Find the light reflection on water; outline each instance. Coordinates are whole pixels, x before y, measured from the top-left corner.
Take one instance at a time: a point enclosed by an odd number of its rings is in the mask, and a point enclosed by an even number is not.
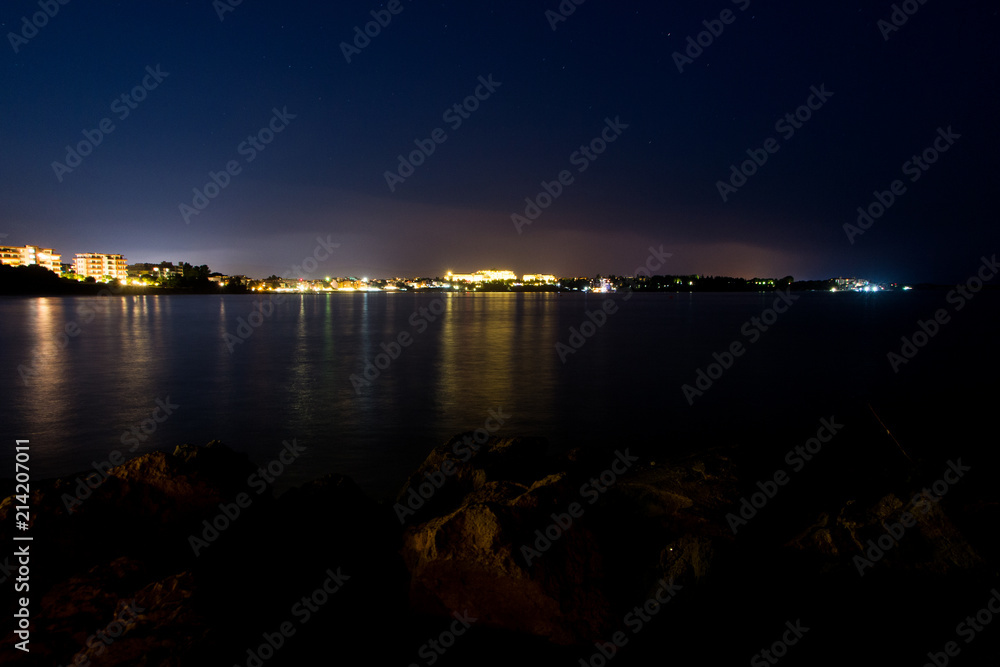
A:
[[[941,293],[878,296],[882,301],[848,295],[807,294],[692,407],[687,404],[679,388],[740,335],[740,325],[772,303],[773,296],[755,294],[635,295],[618,310],[564,365],[553,347],[586,319],[585,310],[598,310],[603,297],[543,294],[358,294],[289,295],[266,316],[250,316],[262,303],[261,296],[183,296],[73,297],[0,300],[0,360],[7,376],[0,413],[5,438],[31,438],[33,474],[42,477],[81,471],[123,446],[121,435],[149,419],[160,398],[181,406],[149,434],[136,453],[218,438],[263,464],[277,455],[284,439],[296,438],[308,451],[281,480],[282,487],[334,471],[350,475],[376,496],[387,496],[434,446],[455,433],[481,427],[492,408],[513,414],[500,433],[541,434],[562,445],[598,439],[675,448],[695,447],[732,432],[751,440],[770,428],[796,428],[841,405],[860,405],[873,396],[887,409],[914,410],[922,395],[945,383],[963,382],[973,367],[996,367],[996,298],[987,294],[970,306],[904,374],[892,374],[884,354],[941,302]],[[357,392],[351,383],[404,331],[413,339],[374,381]],[[227,345],[225,334],[235,334],[240,321],[259,323],[245,341]],[[27,387],[18,373],[37,349],[41,357]],[[436,302],[444,306],[441,316],[429,315]],[[76,336],[64,334],[72,322],[80,329]]]

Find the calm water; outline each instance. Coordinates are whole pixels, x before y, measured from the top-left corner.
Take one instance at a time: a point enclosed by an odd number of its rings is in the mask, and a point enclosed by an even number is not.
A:
[[[239,318],[248,319],[261,298],[249,296],[10,298],[0,300],[0,359],[6,375],[0,412],[4,440],[31,439],[35,478],[78,472],[117,449],[129,454],[121,435],[136,426],[146,438],[132,454],[218,438],[262,464],[277,455],[284,439],[295,439],[308,450],[281,479],[282,488],[330,472],[348,473],[375,497],[388,497],[430,449],[453,434],[482,427],[493,409],[510,415],[499,433],[540,434],[558,446],[611,441],[668,454],[728,442],[787,448],[808,436],[820,417],[832,414],[853,416],[860,430],[877,433],[866,404],[871,403],[906,445],[922,452],[977,440],[976,431],[990,422],[998,360],[998,296],[981,293],[957,313],[942,292],[875,295],[806,293],[754,342],[740,329],[774,303],[774,294],[634,295],[626,302],[617,294],[618,311],[564,364],[555,350],[603,299],[594,295],[511,294],[459,295],[365,293],[289,296],[230,352],[224,334],[237,334]],[[897,375],[885,357],[938,308],[948,308],[953,318]],[[680,389],[735,340],[747,351],[691,406]],[[403,331],[413,340],[369,386],[357,391],[351,380]],[[161,399],[180,406],[148,436],[141,429]],[[27,384],[18,372],[40,353]],[[0,457],[5,470],[12,469],[10,447]]]

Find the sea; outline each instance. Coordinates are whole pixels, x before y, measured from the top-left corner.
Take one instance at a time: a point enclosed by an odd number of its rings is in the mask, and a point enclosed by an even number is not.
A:
[[[843,424],[842,446],[864,468],[867,460],[992,456],[996,443],[996,381],[1000,358],[1000,293],[983,291],[967,299],[945,290],[901,292],[681,293],[499,293],[369,292],[268,295],[205,295],[0,298],[0,364],[5,376],[0,407],[2,477],[13,477],[14,440],[30,440],[32,479],[77,475],[114,458],[218,440],[264,466],[292,442],[303,452],[275,481],[276,493],[330,473],[346,474],[377,500],[389,500],[432,449],[455,435],[542,436],[545,451],[629,448],[654,464],[711,448],[739,447],[761,458],[763,468],[815,434],[823,418]]]

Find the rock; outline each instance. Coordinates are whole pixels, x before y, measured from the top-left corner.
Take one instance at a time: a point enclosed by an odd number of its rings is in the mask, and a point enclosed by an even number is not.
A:
[[[186,540],[202,519],[218,512],[218,503],[231,500],[255,468],[247,457],[214,442],[204,447],[180,446],[171,453],[149,452],[103,473],[101,483],[92,489],[84,480],[95,471],[56,480],[33,482],[31,499],[32,525],[31,585],[35,631],[27,664],[67,664],[73,655],[101,656],[101,664],[137,664],[129,661],[143,655],[149,664],[156,664],[147,653],[153,639],[136,644],[131,630],[115,641],[114,653],[127,656],[118,662],[110,661],[111,648],[101,642],[88,648],[88,640],[115,619],[119,604],[134,599],[156,581],[169,581],[179,614],[193,593],[175,582],[193,556]],[[179,633],[158,622],[177,619],[175,613],[164,615],[162,608],[144,625],[146,633],[164,646],[174,645]],[[14,500],[11,496],[0,503],[0,537],[8,541],[13,523]],[[0,642],[0,650],[15,654],[9,635]],[[194,614],[187,627],[206,627],[205,619]],[[167,597],[148,596],[152,608]],[[182,581],[190,583],[190,573]]]
[[[558,464],[543,457],[547,441],[540,438],[491,438],[486,445],[476,444],[473,433],[458,434],[432,451],[421,465],[403,485],[396,499],[397,512],[403,524],[431,516],[456,505],[464,496],[482,487],[488,479],[499,479],[527,485],[557,470]],[[475,465],[467,464],[474,459]]]
[[[715,543],[712,539],[701,536],[689,536],[685,535],[672,542],[661,551],[660,567],[663,577],[669,580],[686,581],[699,581],[708,576],[715,558]]]
[[[621,619],[621,611],[644,599],[652,584],[664,575],[696,579],[707,575],[718,542],[731,541],[722,516],[732,501],[735,483],[725,457],[653,467],[639,463],[620,473],[608,487],[590,486],[593,472],[580,469],[584,462],[601,461],[606,470],[618,457],[618,452],[576,453],[570,458],[545,459],[543,443],[515,438],[490,439],[466,462],[451,456],[454,440],[435,450],[399,494],[400,502],[447,461],[456,467],[404,531],[402,554],[411,575],[410,599],[416,609],[430,613],[468,612],[484,625],[540,636],[559,644],[585,644],[607,635]],[[569,513],[575,503],[577,518]]]
[[[608,604],[599,584],[604,577],[600,549],[593,534],[583,526],[574,526],[528,564],[521,547],[531,549],[537,538],[532,532],[553,522],[540,506],[550,506],[532,495],[547,493],[552,486],[565,485],[565,478],[549,477],[544,484],[528,489],[521,486],[504,486],[509,499],[503,501],[497,485],[487,484],[481,493],[472,493],[455,512],[429,521],[407,533],[402,551],[412,576],[411,599],[418,609],[446,614],[453,611],[468,612],[482,624],[545,637],[557,643],[571,643],[582,637],[594,636],[608,626]]]
[[[211,620],[200,613],[192,602],[198,590],[191,572],[183,572],[149,584],[141,589],[130,599],[120,601],[116,609],[99,626],[101,633],[71,660],[90,660],[92,664],[108,665],[113,667],[140,664],[158,667],[175,667],[196,662],[203,657],[202,650]]]
[[[237,454],[217,441],[204,447],[180,446],[171,454],[153,452],[142,455],[110,469],[94,489],[85,480],[99,473],[87,471],[75,476],[34,484],[31,502],[33,523],[31,532],[65,543],[65,547],[76,549],[82,544],[97,541],[82,539],[81,533],[101,530],[112,517],[119,524],[132,522],[133,527],[149,531],[173,528],[203,514],[245,488],[246,479],[255,469],[246,456]],[[13,497],[0,502],[0,520],[6,520],[13,507]],[[110,530],[103,541],[115,541],[118,533]],[[125,543],[135,539],[130,534]]]
[[[968,542],[946,514],[940,504],[923,502],[906,504],[894,494],[888,494],[868,506],[849,500],[836,514],[822,513],[816,522],[787,543],[787,547],[819,560],[824,571],[837,567],[856,569],[855,556],[866,557],[873,541],[878,547],[878,540],[887,534],[886,526],[894,526],[899,536],[892,538],[888,549],[881,549],[885,553],[870,567],[903,573],[944,574],[977,568],[985,561]],[[915,520],[914,526],[906,527],[900,522],[904,513],[909,513]]]

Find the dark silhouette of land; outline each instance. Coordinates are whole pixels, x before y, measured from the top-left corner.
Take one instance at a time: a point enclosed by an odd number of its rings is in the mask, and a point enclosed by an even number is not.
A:
[[[136,286],[94,282],[92,278],[82,282],[68,278],[64,278],[40,266],[26,266],[16,267],[0,265],[0,295],[42,296],[47,295],[152,295],[179,294],[248,294],[251,290],[238,279],[231,279],[224,287],[210,280],[207,266],[191,267],[191,271],[172,277],[159,286]],[[620,291],[681,293],[696,292],[753,292],[786,290],[799,291],[829,291],[837,286],[836,279],[805,281],[795,281],[790,275],[780,279],[750,279],[720,276],[682,275],[624,276],[608,275],[607,279],[613,289]],[[467,286],[465,290],[481,292],[570,292],[590,289],[603,278],[599,275],[594,278],[561,278],[557,284],[531,285],[515,284],[515,281],[490,281]],[[919,283],[909,287],[915,290],[931,290],[946,289],[954,286]],[[451,291],[451,287],[423,288],[410,291]],[[901,291],[903,286],[894,286],[885,291]],[[994,285],[985,285],[985,289],[996,289]]]
[[[250,293],[248,289],[240,283],[231,283],[222,287],[206,278],[178,279],[169,285],[160,287],[119,285],[118,283],[101,283],[91,280],[81,282],[70,278],[64,278],[41,266],[23,266],[17,267],[0,265],[0,295],[45,296],[129,295],[172,294],[237,294]]]

